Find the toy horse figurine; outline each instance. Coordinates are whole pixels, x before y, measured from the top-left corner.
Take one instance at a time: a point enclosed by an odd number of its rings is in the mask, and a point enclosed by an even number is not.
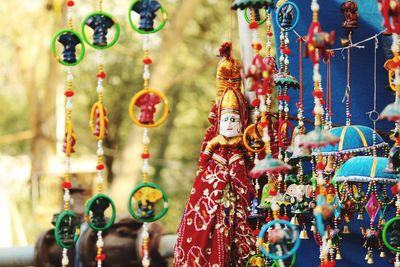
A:
[[[154,20],[156,17],[156,13],[161,7],[160,3],[156,0],[143,0],[136,2],[136,4],[132,7],[132,11],[134,11],[139,14],[140,14],[139,29],[145,31],[152,31],[154,28]]]
[[[98,14],[99,15],[94,15],[88,18],[85,23],[87,25],[94,30],[93,39],[93,45],[103,47],[107,46],[107,37],[108,29],[109,29],[114,25],[114,21],[110,18],[106,16]]]
[[[74,34],[70,32],[67,32],[63,34],[58,38],[58,42],[62,44],[64,48],[62,52],[63,56],[63,61],[64,61],[71,64],[76,62],[77,61],[76,56],[76,46],[80,44],[81,43],[78,37]]]

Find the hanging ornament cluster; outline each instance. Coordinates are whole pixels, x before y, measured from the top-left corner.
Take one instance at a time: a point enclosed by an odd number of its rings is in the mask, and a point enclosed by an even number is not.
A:
[[[128,14],[129,21],[133,30],[143,36],[143,81],[144,79],[143,89],[136,93],[131,100],[129,107],[129,114],[133,123],[143,129],[142,144],[143,142],[143,150],[141,157],[143,162],[142,169],[142,182],[135,186],[130,195],[128,201],[128,210],[134,219],[144,223],[141,236],[142,242],[142,265],[146,267],[150,266],[148,223],[161,219],[168,212],[168,199],[166,194],[162,188],[155,184],[150,182],[150,142],[149,129],[158,127],[165,122],[169,114],[169,104],[164,94],[160,91],[150,87],[150,67],[153,61],[150,55],[150,34],[158,32],[165,26],[167,19],[167,14],[165,8],[156,0],[135,0],[131,5]],[[138,17],[138,23],[134,20]],[[156,20],[157,16],[160,19]]]
[[[53,37],[51,45],[53,55],[59,63],[67,67],[67,71],[66,84],[64,93],[65,97],[65,134],[63,148],[65,155],[65,171],[64,180],[62,184],[63,192],[63,211],[58,215],[56,220],[54,234],[56,242],[62,249],[62,256],[60,265],[63,267],[69,266],[70,262],[68,256],[68,249],[73,247],[79,238],[80,230],[80,222],[76,214],[70,210],[71,199],[70,190],[72,188],[71,173],[71,154],[75,152],[76,136],[73,125],[72,118],[73,104],[72,100],[75,93],[74,91],[72,66],[79,64],[83,59],[85,52],[85,48],[83,40],[81,36],[73,27],[73,13],[74,1],[70,0],[66,2],[67,8],[67,28],[58,31]]]
[[[104,105],[104,82],[106,78],[106,73],[104,67],[104,50],[113,46],[118,41],[120,30],[120,26],[113,16],[103,11],[103,0],[98,0],[97,10],[87,15],[83,21],[81,29],[82,29],[83,38],[88,45],[97,50],[97,61],[98,65],[96,74],[97,80],[96,93],[97,91],[97,101],[91,108],[89,125],[92,133],[95,137],[97,141],[97,163],[96,167],[97,177],[95,182],[97,189],[96,194],[86,203],[85,215],[88,226],[97,233],[97,254],[94,260],[98,267],[101,267],[106,259],[106,255],[103,249],[104,243],[102,234],[112,226],[116,217],[116,208],[112,199],[103,193],[104,185],[104,174],[105,168],[103,143],[108,133],[107,127],[109,122],[107,115],[107,110]],[[105,213],[109,208],[111,211],[111,217],[107,219]]]

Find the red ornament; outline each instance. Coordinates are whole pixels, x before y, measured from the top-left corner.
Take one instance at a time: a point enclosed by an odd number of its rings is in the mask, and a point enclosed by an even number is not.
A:
[[[260,230],[259,229],[255,229],[253,232],[254,237],[255,236],[258,236],[260,232]]]
[[[273,188],[272,187],[269,191],[269,195],[272,196],[276,196],[277,194],[277,189]]]
[[[315,90],[317,91],[313,91],[313,93],[312,93],[314,97],[321,98],[323,97],[323,92],[320,90]]]
[[[99,164],[96,166],[96,169],[100,171],[104,169],[104,167],[105,167],[103,163]]]
[[[68,3],[66,3],[68,7],[70,7],[74,6],[75,2],[74,4],[74,1],[70,0],[68,1],[66,2]]]
[[[150,154],[148,153],[142,153],[141,155],[142,159],[149,159],[150,158]]]
[[[259,26],[257,22],[255,21],[251,22],[249,25],[249,29],[257,29]]]
[[[65,189],[71,189],[72,187],[72,183],[69,181],[65,181],[62,183],[62,187]]]
[[[152,63],[152,62],[151,58],[147,57],[143,59],[143,63],[147,65],[153,64]]]
[[[106,255],[103,253],[101,254],[96,256],[95,259],[97,261],[102,261],[102,262],[106,259]]]
[[[259,106],[260,105],[260,101],[257,97],[257,99],[254,99],[251,103],[252,106],[255,107]]]
[[[104,79],[106,77],[106,73],[103,71],[102,71],[98,73],[97,76],[99,78]]]
[[[321,162],[320,162],[316,165],[316,169],[321,171],[325,170],[325,164]]]
[[[72,97],[74,95],[74,91],[70,90],[68,90],[64,92],[64,95],[67,97]]]

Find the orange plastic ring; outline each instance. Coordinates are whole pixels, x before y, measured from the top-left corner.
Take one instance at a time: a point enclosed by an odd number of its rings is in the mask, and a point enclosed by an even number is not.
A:
[[[100,131],[98,136],[96,135],[97,140],[102,140],[104,139],[106,130],[105,125],[105,115],[103,103],[99,102],[96,102],[92,107],[91,111],[89,124],[91,132],[95,135],[95,118],[96,110],[99,110],[100,124]]]
[[[245,130],[243,136],[243,143],[247,150],[248,150],[254,153],[258,153],[264,150],[265,148],[265,143],[263,147],[259,149],[255,149],[251,147],[248,143],[247,138],[247,133],[251,130],[256,127],[256,125],[261,127],[261,133],[263,136],[263,130],[261,126],[262,125],[256,124],[250,124]]]

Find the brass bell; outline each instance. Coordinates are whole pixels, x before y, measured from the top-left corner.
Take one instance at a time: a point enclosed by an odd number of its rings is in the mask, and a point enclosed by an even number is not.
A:
[[[295,215],[291,218],[290,223],[294,225],[299,225],[299,223],[296,215]]]
[[[300,239],[309,239],[308,233],[307,233],[306,229],[303,229],[300,233]]]
[[[382,258],[386,257],[386,255],[385,251],[381,251],[379,256]]]
[[[369,252],[368,252],[365,257],[365,258],[363,259],[368,260],[370,256],[369,257]]]
[[[350,234],[351,233],[348,225],[346,225],[348,224],[344,225],[342,234],[343,233],[344,234]]]
[[[363,220],[363,213],[361,212],[360,211],[357,217],[358,220]]]
[[[367,263],[370,264],[374,264],[374,262],[372,254],[370,254],[370,256],[368,258]]]
[[[335,260],[342,260],[342,258],[341,254],[339,250],[338,249],[336,255]]]
[[[314,233],[316,230],[316,226],[313,224],[311,227],[311,231]]]

